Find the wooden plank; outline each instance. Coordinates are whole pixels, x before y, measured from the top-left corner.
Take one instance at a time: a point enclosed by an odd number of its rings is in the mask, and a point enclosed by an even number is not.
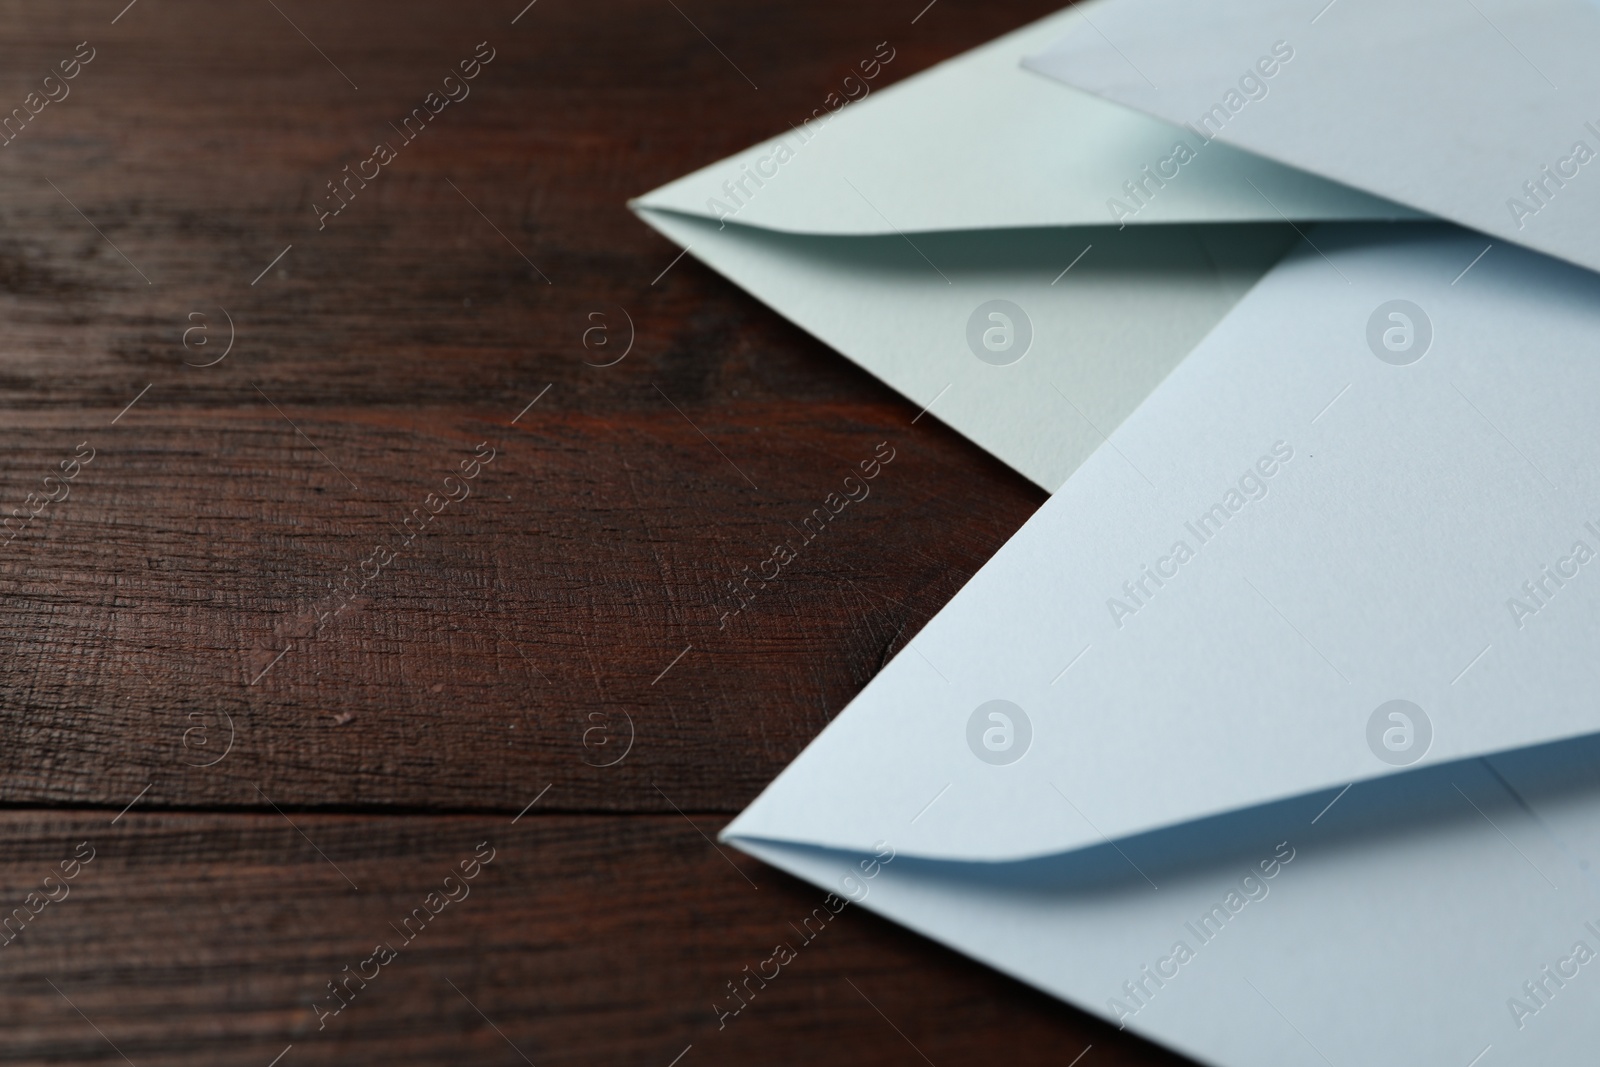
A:
[[[571,816],[532,811],[514,824],[509,816],[352,816],[249,814],[150,813],[140,805],[111,824],[113,814],[12,811],[0,815],[0,906],[25,907],[29,892],[52,895],[0,951],[0,1022],[8,1064],[108,1063],[264,1067],[288,1047],[280,1067],[348,1063],[653,1064],[701,1064],[1065,1064],[1092,1043],[1085,1065],[1181,1062],[853,907],[796,932],[824,894],[733,853],[719,854],[707,842],[725,820],[707,816]],[[789,943],[795,955],[764,988],[754,983],[738,1015],[727,987],[773,956],[778,943]],[[344,979],[346,966],[370,976],[335,1001],[326,983]],[[463,862],[490,855],[473,880],[444,881]],[[69,881],[58,875],[62,861],[93,854]],[[380,942],[394,954],[386,964],[372,958]],[[454,903],[427,900],[432,892],[455,894]],[[418,907],[429,919],[401,924]]]
[[[355,493],[273,411],[191,416],[182,426],[139,425],[123,436],[33,415],[22,469],[42,470],[86,435],[99,443],[93,461],[14,543],[3,574],[10,609],[0,624],[10,654],[0,673],[0,799],[120,805],[151,782],[156,805],[257,804],[256,783],[287,804],[513,809],[526,781],[559,781],[558,804],[580,809],[665,809],[654,781],[682,806],[733,811],[753,796],[970,575],[1035,501],[1026,488],[940,430],[905,427],[906,410],[887,401],[794,413],[779,405],[697,414],[771,490],[751,491],[683,418],[671,409],[617,423],[567,409],[555,389],[515,428],[469,417],[417,419],[416,429],[348,424],[315,412],[296,421],[361,482]],[[883,440],[895,457],[857,502],[807,544],[795,527]],[[473,492],[411,535],[402,524],[431,492],[446,498],[447,471],[487,438],[498,453],[474,480],[447,483]],[[784,579],[736,615],[725,582],[768,557],[776,540],[801,546]],[[349,600],[328,585],[345,574],[359,591]],[[371,555],[380,543],[397,553],[385,569]]]
[[[87,35],[96,56],[1,157],[0,324],[8,343],[0,388],[0,514],[40,512],[0,553],[7,658],[0,665],[0,802],[120,804],[148,785],[157,806],[258,805],[257,784],[287,805],[507,811],[530,780],[560,782],[552,802],[578,810],[669,810],[655,786],[686,807],[735,812],[756,794],[1041,503],[1041,493],[913,407],[688,258],[651,284],[678,252],[626,212],[623,200],[808,115],[858,57],[889,37],[898,51],[880,86],[1044,12],[1049,4],[911,12],[854,5],[697,5],[694,21],[762,85],[753,91],[671,5],[639,0],[606,9],[547,3],[526,12],[460,12],[418,2],[222,10],[190,0],[135,5],[114,24],[82,0],[16,26],[18,70],[47,70]],[[320,231],[312,198],[485,38],[496,56],[457,102]],[[727,582],[752,569],[884,441],[898,458],[755,606],[723,627]],[[498,458],[387,567],[365,563],[484,441]],[[624,308],[636,331],[627,359],[602,369],[582,341],[596,311],[621,332]],[[328,626],[330,584],[363,571],[378,573]],[[44,481],[83,446],[96,456],[68,486]]]

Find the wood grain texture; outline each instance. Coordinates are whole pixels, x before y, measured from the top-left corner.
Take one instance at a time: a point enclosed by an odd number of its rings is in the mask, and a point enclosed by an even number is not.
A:
[[[628,213],[624,200],[808,115],[855,60],[886,38],[898,49],[886,82],[1010,28],[1049,7],[936,9],[916,25],[888,7],[705,4],[694,22],[762,86],[755,91],[671,4],[650,0],[603,8],[544,0],[511,26],[506,11],[413,4],[229,8],[164,0],[132,7],[113,27],[80,2],[18,26],[15,70],[45,72],[86,36],[97,55],[1,156],[0,319],[9,342],[0,383],[1,513],[18,506],[84,441],[98,457],[0,556],[10,660],[0,671],[0,801],[120,804],[151,782],[155,806],[254,805],[254,782],[293,806],[504,810],[528,779],[561,783],[551,802],[575,810],[669,810],[651,782],[686,807],[735,812],[757,793],[1043,500],[1033,488],[899,398],[687,257],[653,283],[679,252]],[[758,561],[883,441],[899,458],[753,610],[719,630],[724,583]],[[310,624],[329,584],[350,573],[484,440],[499,452],[466,502],[451,507],[331,625]],[[391,129],[484,40],[496,53],[470,88],[408,146]],[[321,230],[311,203],[379,138],[402,143],[396,159]],[[628,358],[603,369],[582,342],[598,311],[622,337],[621,307],[636,327]],[[629,718],[637,741],[626,763],[600,775],[582,738],[598,725],[626,735]],[[230,730],[236,741],[225,762],[196,773]]]
[[[292,1044],[280,1067],[343,1064],[632,1064],[665,1066],[692,1044],[681,1064],[1065,1064],[1092,1043],[1086,1065],[1175,1064],[1179,1061],[853,907],[797,933],[795,927],[823,903],[823,893],[735,854],[720,855],[705,841],[725,820],[716,817],[527,815],[513,826],[509,816],[353,816],[252,814],[142,813],[137,808],[112,825],[108,814],[6,813],[0,823],[8,848],[0,869],[0,904],[16,907],[85,841],[95,854],[74,879],[49,885],[60,901],[45,905],[0,952],[0,1026],[7,1064],[109,1063],[263,1067]],[[425,924],[400,925],[484,841],[494,858]],[[734,1017],[718,1014],[737,1003],[727,990],[782,942],[797,956]],[[347,968],[376,976],[336,1002],[326,987]],[[366,963],[381,942],[395,951],[388,964]]]
[[[853,908],[746,1012],[720,1031],[710,1002],[818,900],[813,889],[709,843],[1042,503],[1042,493],[911,405],[662,240],[630,215],[624,201],[804,118],[880,40],[897,49],[879,88],[1051,11],[1050,0],[934,4],[705,0],[472,4],[76,0],[0,7],[0,116],[87,40],[95,57],[0,153],[0,514],[38,512],[1,550],[0,904],[16,908],[84,840],[97,858],[0,953],[0,1058],[9,1063],[264,1064],[341,1063],[644,1063],[776,1063],[1065,1063],[1093,1042],[1083,1067],[1176,1060]],[[500,851],[467,900],[449,909],[323,1031],[309,1001],[487,838]],[[883,441],[895,460],[759,602],[722,627],[723,584],[757,562]],[[470,87],[321,229],[314,204],[484,41],[495,55]],[[582,342],[598,311],[613,332],[621,310],[634,326],[628,357],[606,368]],[[402,540],[401,549],[327,622],[330,585]],[[425,515],[483,442],[495,457],[413,537],[404,521]]]

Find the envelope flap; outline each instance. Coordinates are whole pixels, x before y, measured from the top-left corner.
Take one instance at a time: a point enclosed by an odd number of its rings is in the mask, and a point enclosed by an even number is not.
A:
[[[1081,14],[1070,8],[880,91],[872,80],[901,62],[891,41],[864,47],[848,77],[820,91],[813,112],[801,115],[779,136],[659,188],[635,201],[635,206],[700,215],[783,231],[825,234],[869,234],[1124,223],[1414,218],[1416,213],[1306,173],[1218,145],[1194,154],[1194,142],[1164,123],[1021,70],[1020,59],[1057,39]],[[1143,195],[1124,188],[1134,182]]]
[[[1512,247],[1484,254],[1479,236],[1425,225],[1407,235],[1323,227],[1309,247],[1272,271],[727,832],[867,851],[884,839],[910,855],[975,860],[1015,859],[1077,849],[1168,825],[1404,770],[1600,730],[1600,667],[1590,653],[1600,632],[1600,446],[1587,398],[1600,392],[1600,364],[1589,355],[1600,320],[1600,277]]]
[[[1057,44],[1026,61],[1029,67],[1071,85],[1249,151],[1594,269],[1600,269],[1600,181],[1591,162],[1600,152],[1600,64],[1600,8],[1587,0],[1347,0],[1309,6],[1296,0],[1231,0],[1197,5],[1183,0],[1118,0],[1096,7],[1092,25],[1074,24]]]

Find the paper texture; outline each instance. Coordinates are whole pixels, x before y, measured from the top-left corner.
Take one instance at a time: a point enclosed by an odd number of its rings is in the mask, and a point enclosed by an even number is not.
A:
[[[1600,600],[1584,581],[1600,547],[1599,433],[1584,411],[1600,375],[1584,344],[1596,325],[1600,278],[1519,249],[1474,262],[1482,239],[1446,226],[1322,230],[1259,285],[981,573],[723,835],[743,850],[1203,1062],[1236,1066],[1583,1063],[1591,1048],[1600,955],[1600,738],[1589,736],[1472,759],[1465,756],[1598,729],[1586,656],[1600,625]],[[1188,560],[1126,615],[1104,604],[1161,558],[1213,501],[1228,515]],[[1257,467],[1280,440],[1291,455]]]
[[[1230,149],[1215,149],[1131,220],[1108,211],[1108,196],[1171,153],[1175,140],[1170,126],[1021,70],[1020,57],[1055,40],[1077,16],[1065,11],[881,91],[860,72],[851,78],[858,101],[781,136],[641,197],[632,206],[649,225],[863,367],[1047,490],[1054,490],[1295,239],[1289,219],[1415,219],[1412,211]],[[1021,310],[1000,325],[1027,341],[986,357],[980,343],[994,324],[985,308],[999,299]],[[893,70],[893,45],[863,47],[864,70]]]
[[[874,89],[904,57],[881,63],[895,48],[864,42],[858,62],[880,71],[874,81],[854,71],[851,86],[821,86],[813,113],[800,114],[773,138],[634,200],[635,209],[670,210],[779,230],[810,233],[865,234],[1100,224],[1116,221],[1105,204],[1111,194],[1171,153],[1175,138],[1169,125],[1022,70],[1022,57],[1048,46],[1083,16],[1068,9],[884,89]],[[1411,218],[1413,212],[1311,175],[1226,148],[1197,162],[1132,223]],[[858,98],[835,113],[828,108],[851,90]],[[1276,206],[1266,203],[1245,179],[1265,190]]]
[[[859,850],[892,833],[905,854],[992,861],[1050,854],[1387,773],[1600,730],[1594,647],[1600,598],[1584,579],[1600,543],[1600,436],[1586,399],[1600,389],[1600,366],[1587,353],[1600,316],[1600,278],[1518,249],[1497,250],[1456,280],[1483,247],[1473,235],[1421,226],[1410,236],[1329,228],[1266,277],[733,827],[735,833]],[[1022,757],[993,767],[974,756],[989,741]],[[1013,733],[984,706],[1009,701]],[[1016,811],[1053,811],[1051,819],[1015,819]]]
[[[873,854],[841,853],[735,838],[740,849],[1124,1027],[1206,1063],[1236,1067],[1415,1067],[1420,1064],[1539,1067],[1589,1061],[1600,988],[1594,973],[1600,954],[1600,900],[1592,873],[1599,868],[1600,744],[1590,739],[1357,784],[1221,820],[1209,820],[1056,859],[1020,864],[932,863],[894,854],[890,838]]]
[[[1600,267],[1600,104],[1600,7],[1586,0],[1340,0],[1330,4],[1283,0],[1229,0],[1200,4],[1172,0],[1114,0],[1072,25],[1062,40],[1027,62],[1035,70],[1184,127],[1184,139],[1203,156],[1218,146],[1235,146],[1596,270]],[[1159,193],[1151,209],[1188,179],[1182,175]]]

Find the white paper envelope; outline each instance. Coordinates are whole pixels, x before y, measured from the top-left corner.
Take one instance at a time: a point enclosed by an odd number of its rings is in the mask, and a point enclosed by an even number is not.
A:
[[[1590,0],[1172,0],[1115,0],[1092,8],[1060,41],[1027,63],[1042,73],[1174,123],[1201,159],[1216,146],[1233,145],[1593,269],[1600,269],[1600,7]],[[1166,189],[1147,188],[1155,206],[1186,182],[1192,165],[1173,165]],[[1103,193],[1136,209],[1138,198],[1112,188]]]
[[[724,834],[739,847],[1152,1038],[1219,1065],[1583,1062],[1600,993],[1599,897],[1589,864],[1600,855],[1600,740],[1571,740],[1600,730],[1600,432],[1589,398],[1600,393],[1600,276],[1512,247],[1471,266],[1482,239],[1449,226],[1324,227],[1256,287],[921,633]]]
[[[853,76],[818,92],[817,108],[774,139],[645,195],[631,206],[656,229],[1042,486],[1054,490],[1297,238],[1287,220],[1417,218],[1412,211],[1231,149],[1217,148],[1193,166],[1190,180],[1124,226],[1106,212],[1106,189],[1139,177],[1142,166],[1170,150],[1176,138],[1167,125],[1020,69],[1020,59],[1056,39],[1077,15],[1060,13],[879,92],[871,87],[896,62],[893,45],[864,43]],[[833,112],[849,93],[858,99]]]

